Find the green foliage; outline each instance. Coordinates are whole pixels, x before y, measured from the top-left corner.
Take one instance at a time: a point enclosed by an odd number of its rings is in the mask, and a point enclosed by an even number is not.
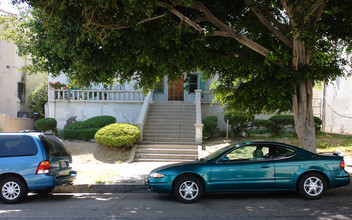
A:
[[[253,125],[257,127],[264,127],[270,130],[271,133],[278,136],[282,130],[286,127],[295,127],[294,120],[294,116],[292,115],[275,115],[268,119],[269,120],[256,119],[253,121]],[[322,123],[322,120],[318,117],[314,117],[315,126],[317,134],[320,129],[320,127]]]
[[[45,115],[45,105],[48,100],[48,89],[47,82],[46,82],[42,84],[33,91],[31,93],[29,96],[28,105],[29,109],[33,111],[34,112],[38,112],[41,117],[44,117]]]
[[[216,131],[217,131],[217,123],[218,119],[217,116],[208,116],[203,119],[204,129],[205,134],[208,134],[209,138],[210,137],[214,136]]]
[[[350,0],[302,1],[278,1],[274,0],[260,1],[222,1],[218,0],[182,1],[151,1],[137,0],[128,2],[103,0],[79,1],[68,0],[59,2],[55,0],[14,0],[18,2],[27,2],[32,8],[31,15],[24,18],[20,16],[18,20],[18,35],[9,33],[7,37],[13,37],[22,55],[31,55],[32,61],[29,70],[49,72],[56,76],[64,73],[77,85],[87,86],[92,83],[112,83],[117,77],[122,83],[136,79],[137,86],[146,89],[151,89],[166,75],[170,81],[175,81],[182,73],[202,70],[205,77],[219,76],[213,89],[217,99],[229,109],[254,114],[292,111],[292,100],[300,90],[305,95],[311,92],[310,87],[304,93],[303,84],[318,81],[326,82],[344,74],[345,66],[349,66],[348,56],[340,56],[345,47],[351,53],[352,43],[352,13]],[[308,117],[295,119],[305,123]],[[302,109],[313,106],[298,106]]]
[[[316,133],[317,135],[318,133],[321,129],[322,121],[319,117],[314,116],[315,129]]]
[[[293,115],[275,115],[273,116],[267,120],[254,120],[254,125],[258,127],[264,127],[270,130],[271,132],[272,133],[277,136],[280,135],[280,131],[287,126],[294,127],[294,119]]]
[[[34,124],[35,128],[43,132],[50,131],[50,130],[54,132],[54,133],[56,132],[57,122],[54,118],[43,118],[35,121]]]
[[[71,140],[76,139],[85,140],[89,140],[93,139],[96,132],[101,128],[107,125],[115,123],[116,121],[115,117],[111,116],[98,116],[91,118],[81,122],[76,122],[72,124],[61,132],[61,136],[65,139]]]
[[[241,136],[243,132],[247,135],[245,136],[249,136],[252,125],[252,121],[254,120],[254,115],[250,115],[242,112],[228,111],[230,112],[226,112],[224,116],[225,123],[227,123],[227,120],[229,120],[229,124],[231,127],[231,131],[237,136]]]
[[[139,140],[141,136],[141,133],[137,126],[125,123],[113,123],[115,124],[108,125],[102,128],[96,133],[94,137],[97,143],[101,144],[99,145],[110,146],[121,147],[125,146],[127,147],[131,146]]]

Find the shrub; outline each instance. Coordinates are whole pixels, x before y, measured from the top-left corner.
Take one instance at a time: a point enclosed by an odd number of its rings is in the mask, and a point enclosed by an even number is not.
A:
[[[53,118],[43,118],[35,121],[34,124],[35,128],[43,132],[50,131],[50,130],[54,132],[52,133],[56,133],[57,121]]]
[[[137,126],[125,123],[115,123],[106,126],[98,130],[94,137],[97,143],[101,145],[108,146],[122,147],[123,146],[131,146],[139,140],[141,136],[141,133]]]
[[[204,128],[204,132],[206,132],[203,134],[206,134],[211,137],[214,136],[214,135],[217,130],[217,124],[218,118],[215,116],[208,116],[203,119]]]
[[[314,116],[315,129],[316,133],[316,134],[321,130],[322,120],[318,117]]]
[[[116,123],[116,118],[112,116],[98,116],[91,118],[84,121],[84,126],[86,126],[86,128],[101,128],[107,125],[111,124]]]
[[[44,117],[45,113],[45,105],[48,100],[48,89],[47,82],[44,82],[33,91],[30,93],[28,101],[28,108],[34,112],[38,112],[38,113],[40,117]]]
[[[96,132],[101,128],[107,125],[115,123],[116,121],[115,117],[111,116],[98,116],[91,118],[84,121],[74,123],[69,126],[61,132],[62,137],[65,139],[71,140],[76,139],[85,140],[89,140],[93,139]]]
[[[294,116],[292,115],[277,115],[273,116],[267,120],[260,120],[258,119],[253,121],[253,124],[258,127],[264,127],[268,129],[275,135],[279,135],[281,130],[287,126],[292,126],[293,128],[295,127],[294,122]],[[319,131],[322,123],[322,120],[318,117],[314,117],[314,120],[316,133]]]
[[[225,123],[227,123],[227,120],[229,120],[229,124],[231,127],[232,132],[237,136],[238,136],[242,135],[243,131],[247,136],[249,136],[251,128],[252,128],[252,121],[254,120],[254,116],[253,115],[249,115],[245,113],[241,112],[237,112],[229,111],[224,116]]]

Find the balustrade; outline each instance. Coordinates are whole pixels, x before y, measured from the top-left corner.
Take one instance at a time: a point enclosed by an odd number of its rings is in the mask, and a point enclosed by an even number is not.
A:
[[[105,90],[75,90],[67,89],[65,90],[61,89],[49,89],[49,102],[54,100],[59,101],[83,101],[90,102],[96,101],[119,102],[143,102],[144,98],[145,98],[144,94],[140,91],[127,91]]]

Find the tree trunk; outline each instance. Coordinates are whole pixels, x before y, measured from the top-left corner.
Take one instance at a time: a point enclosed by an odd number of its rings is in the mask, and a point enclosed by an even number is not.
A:
[[[298,92],[294,95],[293,100],[293,109],[295,124],[296,131],[298,136],[300,140],[301,147],[312,152],[316,152],[316,146],[315,129],[313,113],[312,102],[312,82],[309,80],[305,80],[298,85],[296,91]]]
[[[293,105],[293,109],[296,132],[300,140],[301,147],[312,152],[316,152],[316,146],[315,127],[313,114],[312,101],[313,91],[312,84],[311,80],[306,79],[298,84],[296,87],[296,93],[294,96],[292,101]],[[309,64],[310,55],[306,51],[304,46],[304,42],[298,40],[299,33],[297,33],[293,41],[293,64],[297,72],[304,66]]]

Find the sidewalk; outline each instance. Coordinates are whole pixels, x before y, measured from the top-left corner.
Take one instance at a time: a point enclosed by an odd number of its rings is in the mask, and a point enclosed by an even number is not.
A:
[[[69,185],[61,186],[55,188],[54,192],[65,193],[122,193],[135,192],[142,193],[149,192],[144,184],[144,180],[151,171],[156,168],[165,165],[172,163],[154,162],[135,162],[137,163],[122,164],[100,165],[82,165],[79,167],[75,167],[73,168],[82,171],[89,171],[93,169],[99,172],[108,172],[112,174],[110,179],[107,184],[85,183],[78,178],[73,185]],[[346,166],[345,170],[350,173],[352,179],[352,158],[346,158],[345,161]]]

